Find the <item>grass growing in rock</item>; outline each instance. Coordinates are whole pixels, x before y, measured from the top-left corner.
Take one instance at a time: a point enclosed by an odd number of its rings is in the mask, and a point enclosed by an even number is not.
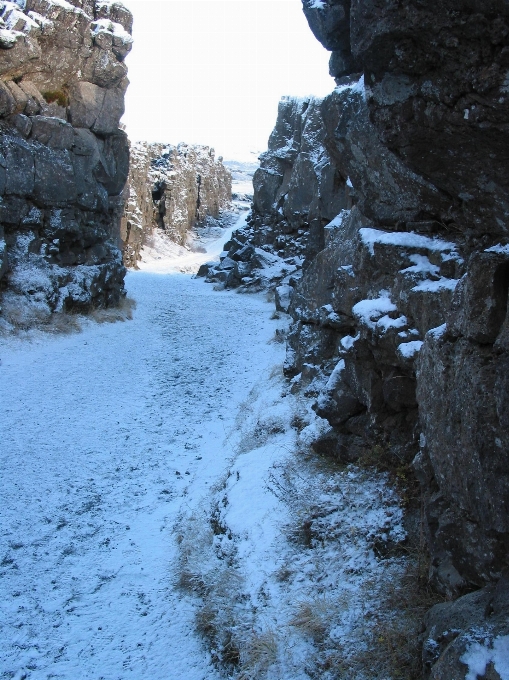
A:
[[[341,465],[316,455],[308,445],[318,430],[327,426],[299,398],[289,393],[278,369],[272,372],[272,391],[254,390],[241,409],[233,431],[227,433],[225,444],[234,451],[227,471],[212,492],[200,515],[183,516],[179,522],[180,552],[178,568],[180,586],[197,600],[196,623],[217,665],[235,680],[303,680],[308,678],[374,680],[421,677],[418,648],[423,613],[431,604],[415,573],[425,568],[403,528],[403,502],[388,473],[366,468]]]
[[[66,108],[69,104],[69,94],[67,89],[58,89],[56,90],[49,90],[42,93],[45,100],[48,104],[56,103],[60,106]]]

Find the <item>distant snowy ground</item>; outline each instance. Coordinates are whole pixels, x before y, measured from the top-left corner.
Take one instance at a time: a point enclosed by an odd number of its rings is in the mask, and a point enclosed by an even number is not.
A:
[[[32,332],[27,338],[0,339],[0,460],[2,493],[0,517],[0,679],[123,680],[213,680],[222,677],[216,662],[241,664],[237,677],[279,680],[336,677],[325,670],[340,663],[354,669],[379,630],[381,593],[404,571],[401,557],[378,559],[375,553],[404,539],[399,502],[383,476],[351,469],[337,470],[309,455],[307,444],[325,424],[290,389],[281,374],[285,346],[279,341],[287,321],[273,317],[273,306],[260,296],[222,292],[180,271],[195,271],[201,262],[218,254],[228,233],[216,240],[202,243],[205,252],[179,250],[144,258],[143,270],[128,274],[127,289],[137,303],[133,321],[113,324],[85,322],[81,333],[59,337]],[[351,677],[374,679],[378,674],[351,673]]]
[[[245,226],[245,218],[250,207],[253,194],[253,176],[259,164],[251,161],[224,161],[224,165],[232,172],[232,192],[234,208],[238,213],[224,211],[219,220],[210,219],[205,225],[191,232],[185,247],[178,245],[170,240],[159,230],[155,230],[149,242],[143,248],[141,254],[143,259],[137,264],[141,270],[165,273],[173,272],[190,273],[196,273],[200,265],[209,261],[219,261],[219,256],[223,249],[223,245],[230,239],[233,231]]]
[[[229,169],[232,174],[232,190],[234,197],[252,199],[253,193],[253,175],[259,166],[259,162],[254,158],[245,161],[239,160],[227,160],[223,161],[224,165]]]

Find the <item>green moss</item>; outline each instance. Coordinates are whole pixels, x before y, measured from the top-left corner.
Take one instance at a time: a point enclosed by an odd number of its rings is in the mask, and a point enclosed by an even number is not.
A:
[[[51,103],[56,102],[59,106],[63,107],[67,107],[69,103],[69,98],[67,93],[63,88],[58,90],[52,90],[44,92],[42,94],[47,103]]]

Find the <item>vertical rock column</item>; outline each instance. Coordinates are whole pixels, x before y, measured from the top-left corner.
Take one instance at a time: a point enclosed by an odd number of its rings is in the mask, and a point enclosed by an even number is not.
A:
[[[120,222],[125,202],[124,191],[129,165],[129,149],[126,135],[118,126],[124,110],[124,96],[128,81],[124,60],[132,45],[132,16],[120,2],[81,0],[66,2],[47,0],[20,0],[16,3],[0,2],[0,274],[2,318],[9,323],[27,327],[36,322],[46,321],[56,311],[87,311],[93,307],[117,304],[124,293],[123,282],[125,273],[120,252]]]

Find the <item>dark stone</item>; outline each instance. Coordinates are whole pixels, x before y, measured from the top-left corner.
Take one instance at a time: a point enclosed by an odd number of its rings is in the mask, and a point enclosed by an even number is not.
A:
[[[111,135],[106,139],[103,145],[100,161],[94,173],[96,178],[105,188],[110,196],[115,196],[121,193],[126,182],[129,170],[129,147],[127,137],[124,132],[120,131],[117,134]]]
[[[6,176],[5,193],[21,196],[33,195],[35,176],[34,153],[33,149],[24,139],[9,136],[0,137],[0,150],[5,160]]]
[[[430,540],[435,561],[434,572],[438,587],[454,595],[459,593],[454,583],[448,584],[440,575],[440,564],[444,559],[449,561],[466,582],[480,586],[497,577],[506,563],[509,534],[509,464],[505,453],[509,446],[507,372],[509,368],[507,351],[494,353],[491,345],[483,345],[463,337],[452,338],[446,334],[438,337],[428,334],[420,356],[417,393],[423,431],[426,438],[426,454],[431,464],[433,485],[440,491],[439,505],[430,497],[428,508]]]
[[[64,121],[56,118],[50,118],[43,116],[34,116],[31,120],[32,125],[31,132],[31,138],[53,149],[58,150],[71,149],[74,141],[74,131],[72,126]]]
[[[243,262],[247,262],[251,260],[255,253],[255,249],[251,244],[247,244],[236,250],[230,250],[229,257],[236,261]]]
[[[467,668],[462,658],[469,646],[476,644],[489,650],[496,638],[509,634],[509,580],[504,575],[498,582],[464,596],[455,601],[436,605],[427,613],[425,639],[423,649],[423,661],[424,677],[434,680],[464,680]],[[483,678],[497,679],[501,677],[491,665],[491,671],[487,668],[487,673],[482,675]]]
[[[40,205],[63,205],[74,202],[77,198],[77,191],[73,165],[71,159],[71,154],[67,151],[54,151],[46,147],[38,147],[34,153],[35,165],[35,178],[33,196]]]
[[[322,7],[315,7],[313,2],[309,0],[304,0],[303,5],[304,14],[312,31],[315,36],[328,51],[343,49],[347,51],[350,41],[350,0],[333,0]]]
[[[200,266],[198,271],[197,273],[197,277],[206,277],[209,273],[210,270],[212,266],[212,263],[205,263]]]

